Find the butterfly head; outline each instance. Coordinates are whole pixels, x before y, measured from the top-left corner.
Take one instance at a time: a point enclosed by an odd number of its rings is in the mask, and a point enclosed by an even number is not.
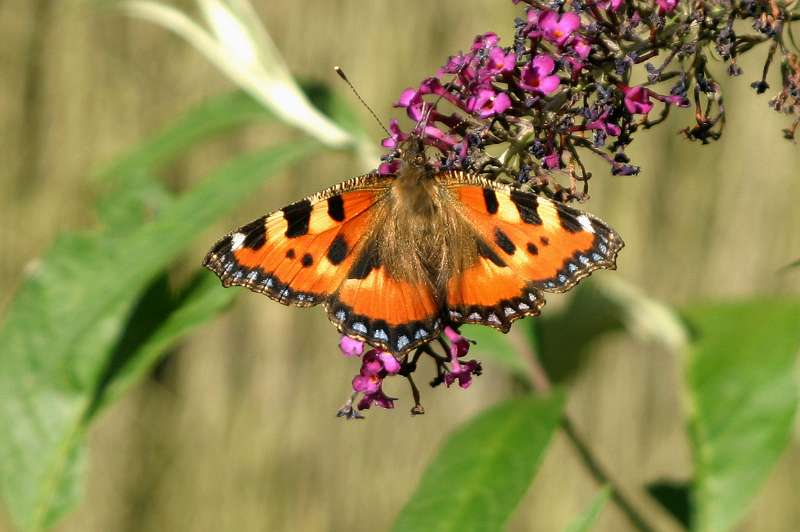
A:
[[[435,169],[431,159],[426,150],[425,145],[421,136],[416,134],[412,134],[398,146],[397,153],[401,164],[401,168],[407,170],[415,170],[421,175],[431,175]]]

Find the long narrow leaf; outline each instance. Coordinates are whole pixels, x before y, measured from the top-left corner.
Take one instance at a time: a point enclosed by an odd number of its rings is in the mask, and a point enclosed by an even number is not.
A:
[[[196,146],[198,142],[250,123],[274,119],[274,115],[251,96],[243,91],[235,91],[210,98],[188,111],[172,124],[152,136],[134,150],[122,157],[100,173],[100,177],[127,177],[133,174],[151,171],[157,166],[168,162],[191,147]]]
[[[94,407],[99,386],[106,383],[109,360],[139,293],[188,245],[196,234],[237,204],[274,172],[306,155],[318,145],[306,142],[284,145],[238,159],[217,172],[170,205],[155,220],[123,236],[111,238],[104,234],[63,235],[45,256],[29,268],[29,274],[11,305],[0,335],[0,386],[4,398],[0,403],[0,447],[0,492],[14,521],[25,530],[37,530],[50,525],[75,503],[78,491],[74,481],[88,412]]]
[[[95,415],[96,411],[118,399],[129,387],[140,379],[158,362],[162,354],[193,329],[214,317],[231,304],[241,292],[233,290],[222,290],[218,278],[206,270],[201,270],[176,294],[170,288],[165,276],[159,277],[138,301],[125,326],[125,333],[117,342],[106,369],[106,374],[98,384],[95,393],[96,408],[92,408],[88,415]]]
[[[571,523],[566,530],[566,532],[589,532],[595,524],[601,512],[611,495],[611,491],[609,487],[605,487],[595,496],[588,508],[581,513],[576,520]]]

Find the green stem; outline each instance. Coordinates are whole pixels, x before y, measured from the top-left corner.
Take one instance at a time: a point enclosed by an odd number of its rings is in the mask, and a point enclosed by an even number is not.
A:
[[[599,486],[610,486],[612,500],[636,530],[643,532],[653,532],[659,530],[683,530],[674,521],[670,520],[646,517],[643,511],[636,505],[612,476],[602,465],[589,446],[578,433],[569,415],[565,412],[561,420],[561,426],[570,443],[577,453],[583,465]],[[528,376],[532,387],[537,394],[547,394],[552,388],[552,384],[536,353],[539,351],[538,338],[538,331],[534,330],[534,342],[529,342],[524,338],[516,337],[516,341],[512,338],[512,343],[523,354],[527,364]],[[653,526],[652,521],[659,521],[659,527]]]

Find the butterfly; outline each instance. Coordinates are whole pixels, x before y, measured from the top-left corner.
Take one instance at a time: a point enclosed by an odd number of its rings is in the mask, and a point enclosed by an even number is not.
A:
[[[418,137],[408,138],[401,147],[398,170],[389,176],[373,172],[343,182],[248,223],[220,239],[205,257],[204,265],[218,275],[224,286],[238,285],[266,295],[282,304],[306,307],[322,304],[339,332],[364,341],[400,357],[439,336],[445,326],[475,322],[507,333],[515,319],[538,315],[545,302],[543,292],[565,292],[598,268],[616,269],[616,256],[624,244],[619,235],[600,219],[556,201],[466,172],[436,170],[426,157],[423,144]]]

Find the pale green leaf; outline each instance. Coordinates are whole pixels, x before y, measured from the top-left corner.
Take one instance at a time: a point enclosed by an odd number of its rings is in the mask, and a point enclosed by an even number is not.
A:
[[[595,524],[601,512],[611,495],[611,491],[609,487],[605,487],[595,496],[589,507],[585,510],[567,527],[566,532],[589,532]]]
[[[687,361],[686,373],[691,434],[696,473],[693,496],[694,528],[700,532],[720,532],[731,530],[744,514],[789,441],[799,394],[792,374],[800,347],[800,303],[782,300],[762,300],[747,302],[693,307],[684,312],[694,335]]]
[[[274,115],[248,94],[241,90],[209,98],[201,104],[191,109],[172,124],[150,137],[134,150],[117,160],[98,174],[104,178],[127,178],[132,175],[150,172],[156,167],[168,162],[205,139],[216,136],[247,124],[274,119]]]
[[[512,400],[483,412],[450,435],[424,474],[418,488],[399,516],[393,530],[399,532],[496,532],[502,528],[528,489],[551,439],[558,426],[565,398],[561,393],[546,398],[526,397]]]

